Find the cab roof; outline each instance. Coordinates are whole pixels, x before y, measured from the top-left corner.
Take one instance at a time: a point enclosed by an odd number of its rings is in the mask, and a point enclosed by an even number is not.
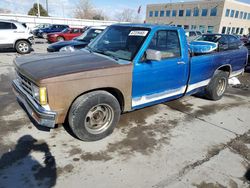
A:
[[[156,29],[162,28],[169,29],[167,28],[172,29],[174,28],[175,29],[180,29],[180,27],[172,26],[168,25],[148,24],[144,24],[128,23],[121,23],[117,24],[113,24],[117,26],[122,26],[127,27],[125,26],[130,27],[139,27],[143,28]]]

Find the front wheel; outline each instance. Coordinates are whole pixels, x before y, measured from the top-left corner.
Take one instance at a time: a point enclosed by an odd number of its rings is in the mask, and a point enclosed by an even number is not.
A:
[[[57,41],[64,41],[65,39],[63,37],[59,36],[57,37]]]
[[[205,94],[206,98],[210,99],[211,100],[217,100],[221,99],[225,92],[228,85],[228,73],[223,71],[218,71],[214,76],[205,90]]]
[[[21,40],[17,42],[15,46],[16,51],[21,54],[25,54],[30,53],[31,49],[31,47],[30,43],[24,40]]]
[[[75,135],[80,139],[86,141],[94,141],[99,140],[107,136],[113,132],[113,130],[118,122],[120,117],[121,109],[118,100],[114,96],[109,93],[105,91],[95,91],[83,95],[76,99],[71,108],[69,112],[69,118],[68,116],[69,125]]]

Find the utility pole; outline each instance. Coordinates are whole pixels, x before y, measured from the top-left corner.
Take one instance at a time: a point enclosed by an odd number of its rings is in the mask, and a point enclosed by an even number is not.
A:
[[[38,17],[40,17],[40,9],[39,0],[37,0],[37,5],[38,13]]]
[[[46,0],[46,9],[48,14],[49,14],[48,5],[48,0]]]

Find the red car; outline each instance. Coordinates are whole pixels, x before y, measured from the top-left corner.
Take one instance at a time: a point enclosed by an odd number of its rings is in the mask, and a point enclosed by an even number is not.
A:
[[[81,35],[84,31],[84,29],[82,28],[68,28],[64,29],[62,32],[54,33],[50,33],[47,35],[47,39],[49,43],[57,42],[58,41],[71,40],[75,37],[77,37]]]

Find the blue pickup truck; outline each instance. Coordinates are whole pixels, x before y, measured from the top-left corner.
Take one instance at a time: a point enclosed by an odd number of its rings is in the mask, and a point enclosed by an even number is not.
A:
[[[19,100],[33,119],[42,126],[54,128],[56,124],[68,123],[73,132],[79,139],[91,141],[102,139],[111,133],[117,124],[122,113],[173,100],[189,95],[199,93],[211,100],[219,100],[223,95],[227,87],[229,78],[243,73],[247,60],[248,52],[246,48],[240,45],[223,51],[211,50],[217,46],[213,43],[208,44],[204,42],[193,44],[193,48],[189,48],[184,30],[180,28],[167,26],[139,24],[117,24],[109,27],[88,45],[85,49],[74,52],[63,52],[48,54],[38,54],[16,58],[14,62],[16,67],[17,79],[13,81],[14,90]],[[211,51],[203,53],[197,53],[189,49],[201,49],[207,47]],[[194,47],[200,44],[199,48]]]

